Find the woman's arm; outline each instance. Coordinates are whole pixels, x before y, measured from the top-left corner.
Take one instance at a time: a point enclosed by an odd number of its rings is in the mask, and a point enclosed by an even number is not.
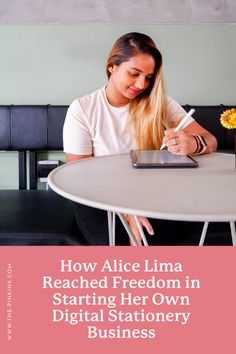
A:
[[[199,124],[195,120],[182,130],[174,132],[174,129],[167,129],[165,132],[165,136],[162,143],[165,143],[169,151],[173,153],[185,155],[190,155],[195,153],[198,146],[197,141],[194,135],[199,135],[203,137],[207,144],[206,150],[202,153],[210,153],[216,151],[217,147],[217,142],[216,138]]]
[[[68,162],[70,162],[82,159],[87,158],[93,157],[93,155],[78,155],[66,153],[65,154],[67,161]]]
[[[64,151],[66,158],[68,162],[74,161],[90,157],[92,157],[92,141],[90,132],[85,120],[84,113],[81,107],[79,100],[75,100],[69,107],[66,116],[63,128],[63,143]]]
[[[204,153],[210,153],[216,151],[217,147],[217,142],[216,138],[199,124],[195,121],[188,126],[184,129],[185,132],[190,135],[194,135],[197,134],[203,136],[207,144],[207,147]]]

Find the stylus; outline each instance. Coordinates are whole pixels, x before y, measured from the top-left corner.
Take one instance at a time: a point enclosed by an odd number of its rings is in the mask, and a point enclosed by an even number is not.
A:
[[[180,122],[174,130],[174,132],[175,132],[181,129],[186,122],[187,122],[195,111],[195,109],[191,109],[187,114]],[[164,143],[163,143],[160,149],[161,151],[166,145]]]

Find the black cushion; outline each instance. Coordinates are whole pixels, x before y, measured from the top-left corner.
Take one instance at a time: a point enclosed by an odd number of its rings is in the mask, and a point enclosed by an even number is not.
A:
[[[63,126],[68,106],[66,105],[57,106],[53,105],[26,105],[6,106],[0,106],[0,149],[5,150],[63,150],[62,134]],[[233,106],[228,106],[222,105],[186,105],[182,106],[187,110],[191,108],[195,109],[194,117],[201,125],[212,133],[217,138],[219,150],[233,150],[234,146],[234,132],[223,127],[220,123],[220,116],[223,111],[227,109],[233,108]]]
[[[63,150],[63,143],[62,134],[64,122],[68,106],[38,105],[31,106],[27,105],[15,105],[11,106],[0,106],[0,149],[3,150]]]
[[[47,146],[48,150],[63,150],[63,137],[62,135],[64,122],[68,106],[48,106],[47,116],[48,128],[48,142]]]
[[[0,150],[8,150],[10,147],[10,106],[0,106]]]
[[[28,150],[47,149],[47,122],[46,111],[44,106],[13,106],[11,110],[11,146],[12,150]]]

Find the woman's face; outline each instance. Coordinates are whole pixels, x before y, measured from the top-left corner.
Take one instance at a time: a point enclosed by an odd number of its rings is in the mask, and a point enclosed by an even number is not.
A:
[[[155,62],[154,58],[150,55],[145,53],[140,53],[130,58],[129,61],[127,61],[120,64],[119,66],[115,65],[109,68],[111,75],[109,81],[109,85],[112,85],[112,89],[113,95],[117,95],[117,99],[119,97],[122,104],[126,104],[147,89],[153,77],[155,68]]]

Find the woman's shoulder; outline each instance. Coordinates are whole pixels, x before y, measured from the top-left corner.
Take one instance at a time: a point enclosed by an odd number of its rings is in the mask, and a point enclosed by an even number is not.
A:
[[[183,108],[176,100],[169,96],[166,96],[166,102],[167,108],[167,112],[171,115],[178,111],[182,111],[181,112],[185,113],[185,110]]]
[[[166,96],[166,100],[167,106],[168,108],[172,106],[178,107],[182,107],[175,99],[167,95]]]
[[[167,114],[169,121],[171,125],[175,126],[185,117],[187,113],[183,107],[176,101],[171,97],[167,96],[166,95],[167,105]],[[194,121],[194,119],[190,117],[190,121]]]
[[[76,102],[84,106],[90,105],[98,102],[102,100],[103,100],[104,93],[105,87],[103,87],[83,96],[77,98],[74,102]]]
[[[75,115],[82,115],[91,116],[92,112],[96,112],[97,108],[104,104],[104,97],[105,87],[103,87],[93,92],[77,98],[71,103],[68,109],[68,113]]]
[[[172,97],[168,96],[166,97],[167,105],[167,116],[171,127],[172,126],[176,126],[179,122],[185,115],[185,112],[181,105],[174,99]]]

